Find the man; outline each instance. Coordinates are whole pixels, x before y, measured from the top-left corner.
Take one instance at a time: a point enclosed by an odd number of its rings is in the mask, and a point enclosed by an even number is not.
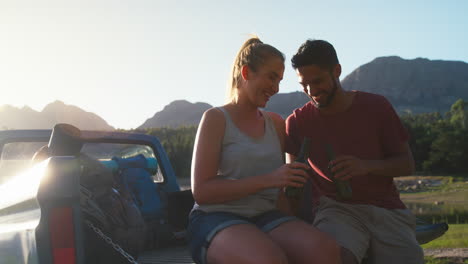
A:
[[[365,258],[368,263],[423,263],[423,253],[415,237],[415,218],[402,202],[393,181],[393,177],[408,175],[414,171],[414,161],[408,145],[408,134],[390,103],[382,96],[364,92],[343,90],[340,83],[341,68],[334,47],[328,42],[321,40],[307,40],[293,57],[291,61],[305,93],[309,96],[311,101],[293,112],[286,120],[287,139],[286,148],[288,161],[294,160],[304,136],[312,139],[309,161],[313,171],[311,188],[305,192],[312,192],[311,201],[305,201],[307,211],[314,212],[313,224],[321,230],[333,236],[341,246],[341,255],[343,263],[360,263]],[[352,190],[351,197],[339,195],[333,179],[349,182]]]

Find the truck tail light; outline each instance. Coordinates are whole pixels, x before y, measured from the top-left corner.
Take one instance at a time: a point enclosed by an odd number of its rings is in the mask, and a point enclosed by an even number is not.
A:
[[[53,261],[54,264],[76,264],[75,243],[75,238],[73,220],[73,215],[72,208],[68,207],[58,207],[51,210],[49,217],[49,231],[50,233]]]

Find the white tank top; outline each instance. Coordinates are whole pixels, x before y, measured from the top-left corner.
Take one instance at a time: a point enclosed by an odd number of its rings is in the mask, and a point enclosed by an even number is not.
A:
[[[236,180],[257,175],[269,173],[275,170],[284,164],[282,151],[278,136],[273,121],[267,113],[261,112],[264,118],[265,130],[263,137],[259,138],[253,138],[240,131],[238,127],[233,122],[229,114],[223,107],[218,107],[224,114],[226,122],[225,132],[222,144],[222,148],[220,162],[218,172],[218,177],[231,180]],[[218,211],[235,213],[247,217],[252,217],[276,208],[276,204],[279,188],[270,188],[248,196],[235,200],[220,204],[195,205],[194,210],[201,210],[207,212],[213,212]]]

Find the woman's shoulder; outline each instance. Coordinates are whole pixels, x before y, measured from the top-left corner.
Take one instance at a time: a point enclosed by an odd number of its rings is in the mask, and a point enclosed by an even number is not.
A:
[[[221,107],[213,107],[208,109],[204,112],[201,120],[200,123],[217,123],[215,124],[225,123],[225,116],[222,110],[221,111]]]
[[[274,112],[263,111],[276,125],[276,123],[280,124],[284,124],[284,120],[282,116]]]
[[[211,115],[209,116],[213,115],[215,116],[219,115],[223,115],[223,110],[221,108],[223,107],[212,107],[210,108],[206,110],[205,109],[204,115]]]
[[[285,123],[283,117],[277,113],[264,111],[265,114],[268,115],[271,120],[272,120],[278,134],[283,135],[285,130]]]

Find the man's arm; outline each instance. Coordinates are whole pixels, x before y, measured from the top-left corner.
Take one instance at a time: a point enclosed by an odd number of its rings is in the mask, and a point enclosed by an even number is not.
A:
[[[345,180],[360,175],[372,174],[380,176],[393,177],[405,176],[413,173],[415,168],[413,156],[411,151],[407,142],[403,142],[398,148],[397,153],[381,160],[362,160],[352,156],[347,156],[345,155],[339,156],[334,160],[330,162],[335,177]]]

